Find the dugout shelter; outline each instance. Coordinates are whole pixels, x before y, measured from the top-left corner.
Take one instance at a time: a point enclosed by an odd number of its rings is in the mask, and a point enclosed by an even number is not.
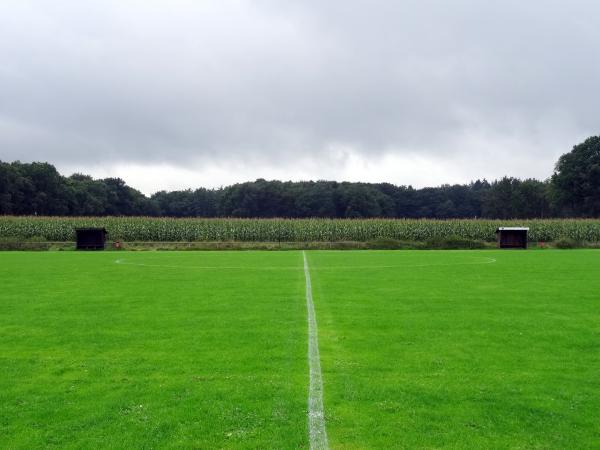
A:
[[[499,227],[496,231],[497,240],[498,248],[506,248],[504,249],[517,248],[526,249],[528,242],[528,234],[529,228],[525,227]]]
[[[105,250],[107,232],[105,228],[79,228],[75,230],[76,232],[76,250]]]

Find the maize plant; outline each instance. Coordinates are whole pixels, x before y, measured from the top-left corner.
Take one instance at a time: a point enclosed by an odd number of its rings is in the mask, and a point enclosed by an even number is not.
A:
[[[434,238],[460,237],[493,242],[496,230],[499,226],[530,226],[529,237],[530,241],[552,241],[562,238],[570,238],[576,241],[600,242],[600,220],[590,219],[545,219],[504,221],[500,220],[466,219],[449,220],[409,219],[244,219],[222,218],[210,219],[131,217],[26,217],[0,216],[0,238],[25,239],[41,239],[49,241],[75,241],[75,228],[86,227],[106,227],[110,240],[158,242],[223,241],[285,242],[366,241],[377,239],[393,239],[405,241],[423,241]]]

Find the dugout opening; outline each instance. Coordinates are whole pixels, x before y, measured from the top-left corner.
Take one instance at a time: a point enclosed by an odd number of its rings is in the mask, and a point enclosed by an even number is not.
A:
[[[505,249],[516,248],[527,249],[528,241],[528,234],[529,228],[525,227],[500,227],[496,230],[497,242],[499,248],[507,248]]]
[[[107,232],[105,228],[80,228],[75,230],[76,232],[76,250],[105,250]]]

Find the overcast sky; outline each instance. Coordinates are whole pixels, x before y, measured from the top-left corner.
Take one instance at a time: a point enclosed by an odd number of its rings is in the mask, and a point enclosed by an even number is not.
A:
[[[357,180],[421,186],[509,176],[547,178],[557,158],[583,139],[600,132],[600,3],[596,0],[326,0],[283,1],[279,0],[98,0],[0,0],[0,160],[49,161],[66,175],[79,171],[100,177],[119,176],[145,193],[198,186],[212,187],[259,178]]]

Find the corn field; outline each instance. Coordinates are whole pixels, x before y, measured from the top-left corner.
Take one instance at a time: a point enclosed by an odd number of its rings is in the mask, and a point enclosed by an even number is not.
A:
[[[495,229],[500,226],[530,226],[529,240],[534,241],[552,241],[562,238],[570,238],[577,241],[600,242],[600,220],[586,219],[561,219],[505,221],[495,220],[463,220],[351,219],[188,219],[133,217],[26,217],[0,216],[0,238],[19,239],[36,239],[61,242],[75,240],[75,229],[81,227],[106,227],[111,241],[192,242],[244,241],[249,242],[313,242],[366,241],[380,239],[392,239],[404,241],[424,241],[435,238],[459,237],[476,240],[495,241]]]

